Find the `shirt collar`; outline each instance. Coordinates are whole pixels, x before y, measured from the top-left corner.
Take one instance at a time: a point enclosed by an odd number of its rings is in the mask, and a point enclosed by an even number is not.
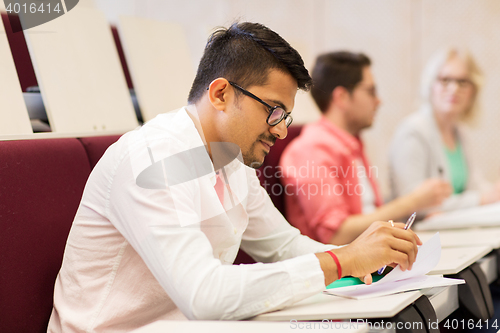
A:
[[[324,116],[323,115],[319,121],[319,124],[338,140],[354,154],[360,153],[363,149],[363,145],[362,141],[359,136],[355,136],[343,129],[339,127],[331,121]]]
[[[184,107],[181,112],[183,112],[189,125],[187,126],[189,127],[188,132],[191,132],[190,136],[194,139],[189,142],[190,148],[198,147],[204,145],[204,140],[203,140],[194,123],[187,113],[188,112],[186,107]],[[243,160],[240,151],[240,155],[222,168],[226,173],[227,178],[234,172],[244,165],[241,161]],[[207,175],[214,186],[215,186],[216,182],[216,178],[217,174],[221,169],[215,171],[212,160],[208,157],[210,161],[211,172]]]

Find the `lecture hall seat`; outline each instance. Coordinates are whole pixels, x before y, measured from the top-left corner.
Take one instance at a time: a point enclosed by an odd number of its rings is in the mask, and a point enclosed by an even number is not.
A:
[[[16,141],[0,141],[0,314],[0,332],[6,333],[31,332],[46,332],[48,322],[52,310],[54,282],[59,271],[68,234],[82,195],[85,184],[91,170],[85,149],[76,138],[59,139],[20,140]]]
[[[281,140],[280,139],[276,140],[275,144],[271,149],[270,153],[267,155],[261,168],[257,171],[261,184],[269,194],[274,204],[283,215],[285,215],[285,206],[284,193],[278,189],[281,188],[281,183],[280,178],[276,177],[280,158],[286,146],[301,133],[303,125],[297,125],[288,127],[288,134],[286,138]]]

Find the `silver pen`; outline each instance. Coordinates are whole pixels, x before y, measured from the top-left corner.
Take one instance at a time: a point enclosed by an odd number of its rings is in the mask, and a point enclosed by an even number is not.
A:
[[[416,216],[416,212],[414,212],[409,218],[406,223],[404,229],[405,230],[406,230],[410,229],[415,220]],[[377,271],[380,276],[383,272],[387,266],[384,266]]]

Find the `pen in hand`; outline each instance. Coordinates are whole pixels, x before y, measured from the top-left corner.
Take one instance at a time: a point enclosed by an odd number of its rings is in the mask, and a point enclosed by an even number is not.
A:
[[[442,167],[440,165],[438,168],[439,177],[442,178],[443,178],[444,171]]]
[[[406,223],[404,229],[405,230],[406,230],[410,229],[416,217],[416,212],[414,212],[409,218]],[[384,266],[377,271],[380,276],[383,272],[387,266]]]

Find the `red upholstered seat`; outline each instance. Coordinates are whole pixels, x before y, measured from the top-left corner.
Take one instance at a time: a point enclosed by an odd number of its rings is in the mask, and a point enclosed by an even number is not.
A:
[[[264,187],[270,196],[274,204],[283,215],[285,215],[285,204],[284,195],[285,195],[281,186],[280,180],[277,176],[277,168],[281,155],[288,144],[299,135],[302,130],[301,124],[296,126],[292,126],[288,128],[288,134],[286,138],[282,140],[277,140],[275,144],[271,149],[264,162],[257,172],[262,186]]]
[[[93,169],[99,160],[110,145],[114,143],[119,139],[121,135],[112,135],[108,136],[84,137],[79,139],[84,147],[87,153],[91,169]]]
[[[76,138],[50,139],[11,141],[0,141],[0,332],[45,332],[52,308],[54,283],[62,262],[63,254],[68,234],[82,195],[85,183],[90,173],[90,167],[85,150]]]

